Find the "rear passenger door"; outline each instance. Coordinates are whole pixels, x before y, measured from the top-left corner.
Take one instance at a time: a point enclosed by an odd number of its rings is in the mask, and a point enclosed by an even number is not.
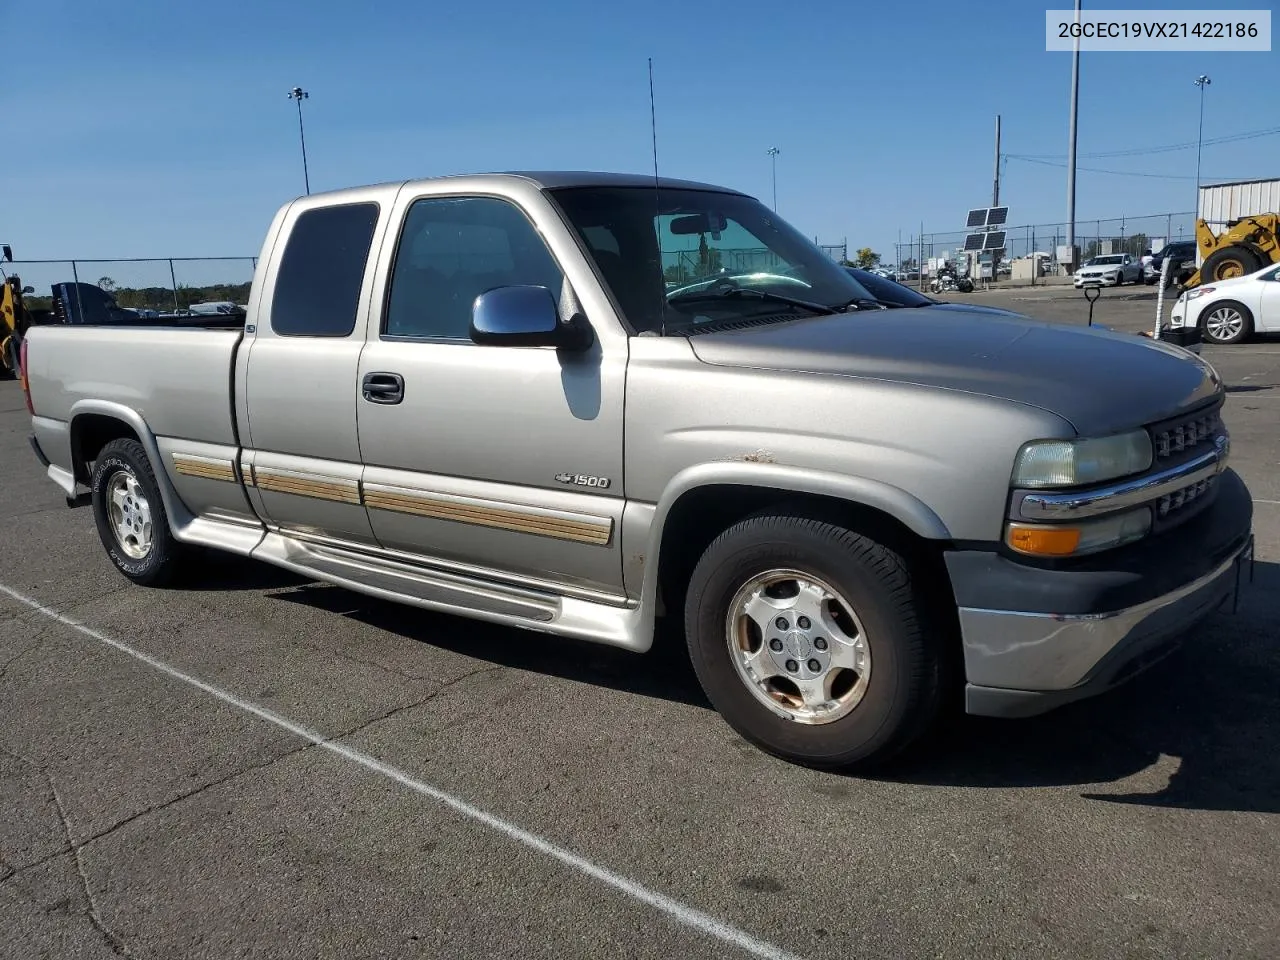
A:
[[[591,317],[597,341],[588,353],[574,353],[545,347],[476,345],[469,337],[472,304],[479,294],[499,286],[531,284],[547,287],[560,302],[562,318],[575,311],[575,295],[546,239],[547,231],[567,232],[547,204],[502,197],[418,194],[396,202],[404,218],[388,277],[377,289],[368,342],[360,362],[361,398],[358,407],[360,446],[366,466],[363,489],[373,530],[382,546],[452,565],[547,581],[559,587],[617,596],[621,591],[620,523],[623,509],[622,408],[627,349],[626,333],[603,326],[613,318]],[[386,384],[399,384],[394,395],[367,392]]]
[[[299,200],[302,209],[288,213],[281,234],[284,244],[263,284],[271,299],[258,306],[238,398],[247,426],[241,468],[252,500],[264,519],[285,532],[372,543],[375,539],[358,491],[361,469],[356,417],[356,374],[364,342],[372,258],[384,205],[371,201],[315,206]]]

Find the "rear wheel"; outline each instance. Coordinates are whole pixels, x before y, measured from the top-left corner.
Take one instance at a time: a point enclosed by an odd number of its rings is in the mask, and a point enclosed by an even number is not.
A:
[[[1239,245],[1232,245],[1216,251],[1205,259],[1201,270],[1202,282],[1216,282],[1245,276],[1261,269],[1265,264],[1258,254],[1247,247]]]
[[[110,558],[118,570],[135,583],[148,586],[162,586],[174,580],[184,552],[183,545],[173,538],[152,466],[144,448],[135,439],[119,439],[106,444],[96,461],[91,482],[93,507],[99,536]]]
[[[695,567],[686,598],[685,627],[694,668],[709,699],[733,729],[762,749],[794,762],[824,768],[869,766],[902,751],[926,729],[939,707],[941,663],[935,638],[927,634],[920,618],[925,606],[918,599],[905,558],[887,546],[843,528],[797,515],[752,517],[733,526],[713,542]]]
[[[1211,343],[1227,345],[1241,342],[1252,333],[1253,319],[1250,311],[1243,305],[1234,301],[1221,301],[1206,307],[1201,316],[1201,326],[1204,339]]]

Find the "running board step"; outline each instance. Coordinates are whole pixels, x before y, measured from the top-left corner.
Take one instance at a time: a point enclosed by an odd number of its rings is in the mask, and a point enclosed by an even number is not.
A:
[[[433,570],[329,546],[310,543],[269,532],[254,555],[269,562],[359,591],[392,599],[409,600],[431,608],[466,614],[482,611],[494,615],[544,623],[554,620],[561,611],[560,597],[437,570]]]

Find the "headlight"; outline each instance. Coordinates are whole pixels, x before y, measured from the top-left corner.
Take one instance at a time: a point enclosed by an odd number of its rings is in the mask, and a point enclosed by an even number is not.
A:
[[[1029,442],[1021,448],[1016,459],[1011,482],[1014,487],[1039,488],[1089,485],[1144,471],[1152,465],[1153,455],[1150,438],[1145,429],[1107,437],[1076,440],[1050,440]]]
[[[1083,522],[1066,525],[1048,525],[1009,523],[1006,532],[1006,544],[1015,551],[1028,556],[1051,557],[1079,556],[1114,548],[1143,538],[1151,531],[1152,517],[1150,508],[1143,508]]]
[[[1188,301],[1205,295],[1214,292],[1215,288],[1211,285],[1206,287],[1198,287],[1188,291],[1183,295]]]

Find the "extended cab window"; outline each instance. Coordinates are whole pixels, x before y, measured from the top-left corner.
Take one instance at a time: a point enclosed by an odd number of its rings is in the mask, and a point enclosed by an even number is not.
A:
[[[376,203],[361,203],[318,208],[301,213],[290,232],[275,284],[271,310],[271,328],[281,336],[346,337],[354,330],[360,293],[379,209]]]
[[[413,203],[407,214],[391,278],[384,333],[391,336],[468,340],[472,307],[477,296],[493,288],[510,285],[542,285],[559,300],[563,276],[535,228],[519,209],[507,201],[485,197],[463,198],[424,198]]]

